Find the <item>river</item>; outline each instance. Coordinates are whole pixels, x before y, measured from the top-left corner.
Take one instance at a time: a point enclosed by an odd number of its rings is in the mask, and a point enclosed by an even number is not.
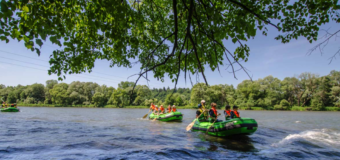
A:
[[[195,110],[186,109],[180,110],[184,115],[183,122],[163,122],[140,119],[147,113],[148,109],[119,109],[75,108],[20,107],[21,112],[15,113],[0,113],[0,159],[39,159],[43,160],[50,159],[57,160],[82,159],[99,159],[103,160],[116,159],[228,159],[317,159],[340,159],[340,112],[304,112],[282,111],[240,111],[241,117],[252,117],[258,122],[259,128],[253,135],[224,138],[213,137],[200,132],[186,132],[185,128],[195,118]]]

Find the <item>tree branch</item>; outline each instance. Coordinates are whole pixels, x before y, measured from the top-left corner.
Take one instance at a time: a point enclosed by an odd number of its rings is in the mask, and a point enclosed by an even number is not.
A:
[[[266,23],[267,23],[273,26],[279,30],[278,26],[277,26],[269,21],[270,20],[264,20],[266,19],[262,18],[262,16],[256,13],[243,4],[237,1],[233,0],[227,0],[239,6],[245,10],[249,12],[258,18]]]

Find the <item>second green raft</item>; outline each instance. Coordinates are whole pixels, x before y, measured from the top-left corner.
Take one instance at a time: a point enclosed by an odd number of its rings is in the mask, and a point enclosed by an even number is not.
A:
[[[1,108],[0,111],[3,112],[17,112],[21,111],[17,108],[13,107],[9,107],[5,108]]]
[[[181,112],[175,111],[177,112],[174,112],[163,114],[158,115],[153,113],[150,114],[149,119],[153,120],[154,119],[156,118],[156,120],[168,122],[169,121],[181,121],[183,117],[183,114]]]
[[[258,126],[256,121],[254,119],[250,118],[236,118],[225,121],[223,121],[212,123],[214,122],[209,121],[201,122],[197,120],[192,128],[193,131],[199,131],[206,132],[210,135],[221,137],[224,137],[234,135],[250,135],[254,133],[257,129]]]

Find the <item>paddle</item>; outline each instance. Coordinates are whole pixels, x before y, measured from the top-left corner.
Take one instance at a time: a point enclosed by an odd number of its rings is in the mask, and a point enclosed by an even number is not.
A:
[[[186,131],[192,130],[191,129],[196,121],[197,120],[199,119],[197,118],[186,127]],[[199,117],[203,114],[205,110],[203,111],[202,112],[198,117]]]
[[[149,111],[145,116],[144,114],[143,119],[147,117],[151,110],[149,110]]]
[[[210,125],[206,132],[206,135],[208,133],[209,129],[213,126],[217,119],[220,114],[219,113],[216,117],[215,121],[213,122],[211,126]]]

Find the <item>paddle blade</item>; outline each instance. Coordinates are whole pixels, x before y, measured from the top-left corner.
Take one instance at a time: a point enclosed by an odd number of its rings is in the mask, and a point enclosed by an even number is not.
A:
[[[154,121],[158,118],[157,117],[152,120],[153,121]]]
[[[191,129],[193,126],[195,122],[194,120],[193,122],[189,124],[186,128],[186,131],[192,130]]]
[[[147,114],[143,116],[143,119],[147,117],[149,115]]]

